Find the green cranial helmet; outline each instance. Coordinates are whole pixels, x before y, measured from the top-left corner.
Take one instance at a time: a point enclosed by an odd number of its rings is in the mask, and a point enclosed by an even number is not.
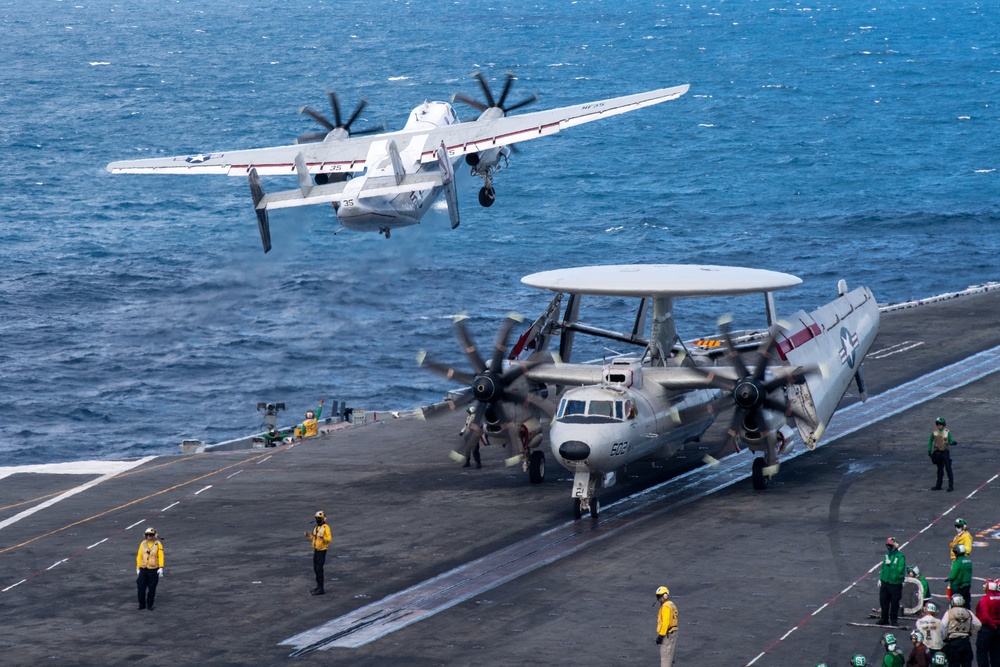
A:
[[[938,417],[935,421],[936,425],[941,426],[945,426],[946,424],[945,419],[941,417]]]
[[[930,665],[947,665],[948,663],[947,658],[943,652],[937,651],[931,657]]]
[[[854,654],[851,659],[850,663],[851,667],[867,667],[867,663],[866,659],[863,655],[859,654]]]
[[[958,556],[966,556],[966,548],[965,544],[959,543],[953,548],[953,552]]]
[[[892,633],[884,633],[881,639],[881,644],[886,647],[896,644],[896,639]]]
[[[907,568],[907,575],[914,577],[920,577],[920,570],[918,566],[914,565]]]
[[[962,528],[966,526],[966,521],[962,518],[957,518],[954,524],[956,528]]]

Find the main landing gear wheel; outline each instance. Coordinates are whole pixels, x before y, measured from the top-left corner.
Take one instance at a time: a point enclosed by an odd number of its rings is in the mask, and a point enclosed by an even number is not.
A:
[[[539,484],[544,482],[545,472],[545,459],[544,452],[536,450],[531,452],[529,460],[529,479],[532,484]]]
[[[582,518],[582,503],[581,499],[577,498],[573,500],[574,504],[574,518],[578,519]]]
[[[478,196],[478,201],[482,207],[491,207],[495,201],[496,197],[495,189],[484,187],[480,189]]]
[[[600,508],[600,504],[598,498],[592,498],[590,505],[590,515],[592,520],[597,520],[599,515]]]
[[[752,470],[752,483],[754,490],[760,491],[767,489],[768,480],[764,473],[764,468],[766,467],[766,463],[763,457],[758,457],[753,459]]]

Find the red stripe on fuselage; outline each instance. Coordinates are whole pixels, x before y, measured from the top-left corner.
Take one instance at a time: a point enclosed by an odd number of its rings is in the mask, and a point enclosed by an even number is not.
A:
[[[822,334],[822,332],[818,324],[815,323],[805,326],[805,328],[777,343],[777,348],[782,359],[787,361],[787,353]]]

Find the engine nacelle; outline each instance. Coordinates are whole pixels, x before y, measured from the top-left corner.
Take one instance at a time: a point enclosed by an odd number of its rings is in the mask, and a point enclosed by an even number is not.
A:
[[[481,176],[499,171],[507,165],[510,153],[510,148],[505,146],[488,149],[477,154],[467,154],[466,161],[473,169],[473,174]],[[473,155],[477,156],[473,163]]]
[[[768,410],[762,410],[757,412],[748,412],[745,417],[737,432],[737,436],[752,452],[767,451],[768,445],[768,439],[764,434],[769,431],[778,433],[777,449],[778,453],[787,453],[792,448],[786,442],[794,431],[787,425],[787,421],[783,414]],[[756,423],[759,415],[763,415],[765,423],[761,424]]]

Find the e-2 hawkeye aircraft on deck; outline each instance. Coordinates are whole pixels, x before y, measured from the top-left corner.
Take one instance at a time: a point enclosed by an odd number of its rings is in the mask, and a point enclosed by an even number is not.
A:
[[[863,399],[867,397],[860,367],[878,333],[879,313],[874,297],[866,286],[849,291],[844,280],[838,284],[839,298],[809,313],[801,310],[782,320],[777,319],[773,293],[802,283],[790,274],[746,268],[690,265],[621,265],[585,267],[536,273],[521,279],[527,285],[558,293],[544,314],[527,330],[509,355],[506,342],[515,320],[509,317],[501,328],[489,364],[481,358],[461,318],[456,320],[456,333],[475,371],[474,375],[423,358],[419,360],[433,370],[472,389],[447,405],[452,409],[478,400],[478,408],[465,441],[465,452],[475,445],[481,430],[502,435],[523,460],[533,482],[543,480],[545,459],[537,416],[540,410],[555,415],[548,432],[550,451],[562,466],[574,474],[572,496],[576,518],[588,511],[595,519],[599,513],[598,491],[615,483],[616,471],[637,460],[670,458],[686,443],[699,440],[720,413],[733,407],[728,433],[737,452],[742,441],[753,454],[752,477],[754,489],[762,489],[777,471],[781,456],[792,452],[794,431],[787,422],[793,421],[805,446],[813,450],[853,378]],[[708,350],[680,340],[674,327],[674,299],[748,294],[764,292],[768,329],[733,338],[726,319],[719,320],[721,335]],[[642,298],[632,333],[608,331],[578,321],[582,295]],[[642,354],[617,356],[604,365],[568,363],[576,332],[644,346]],[[546,404],[549,390],[561,393],[557,410]],[[559,355],[546,354],[546,348],[559,335]],[[652,321],[648,337],[644,337],[646,314],[651,303]],[[564,294],[569,296],[562,320],[559,315]],[[749,366],[743,355],[753,356]]]
[[[486,98],[486,104],[458,94],[454,99],[474,106],[482,112],[476,121],[461,122],[448,102],[425,102],[412,110],[403,130],[350,137],[350,126],[364,107],[364,100],[345,124],[342,120],[336,95],[329,93],[336,122],[331,122],[310,108],[301,110],[322,124],[329,132],[300,136],[300,143],[322,138],[319,142],[255,149],[114,162],[106,166],[110,173],[217,174],[248,177],[265,254],[271,248],[268,212],[273,209],[332,203],[343,229],[378,232],[389,238],[392,229],[418,224],[443,190],[452,228],[459,226],[458,200],[454,180],[454,166],[463,155],[473,174],[485,180],[478,199],[483,206],[491,206],[496,197],[492,176],[509,163],[510,145],[555,133],[563,129],[672,100],[687,92],[689,85],[680,86],[560,108],[512,116],[506,114],[537,99],[533,96],[512,105],[505,104],[515,77],[509,74],[499,99],[495,99],[483,74],[476,74]],[[260,175],[294,175],[298,178],[299,188],[265,195]],[[363,173],[350,179],[351,173]]]

